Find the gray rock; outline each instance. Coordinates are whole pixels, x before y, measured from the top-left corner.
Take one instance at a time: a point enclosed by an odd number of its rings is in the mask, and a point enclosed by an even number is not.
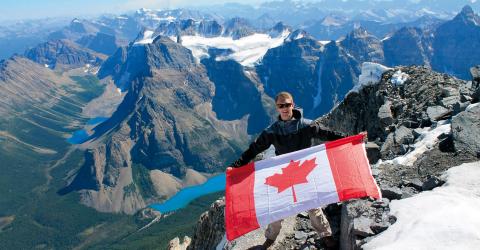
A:
[[[376,234],[371,230],[370,226],[373,222],[374,221],[369,218],[365,217],[358,217],[360,218],[355,218],[353,222],[353,233],[356,235],[364,237],[366,237]]]
[[[400,188],[396,187],[381,187],[382,197],[384,197],[390,200],[401,199],[402,195],[402,191]]]
[[[469,104],[470,106],[470,102],[458,102],[454,104],[452,108],[453,108],[453,115],[457,115],[459,113],[463,111],[465,111],[465,110],[468,106]]]
[[[387,100],[379,109],[378,111],[378,115],[377,115],[380,121],[382,126],[385,127],[393,123],[393,116],[391,111],[391,107],[392,103],[391,102]]]
[[[381,220],[383,221],[378,222],[374,222],[370,227],[372,231],[376,234],[380,233],[386,230],[391,225],[389,221]]]
[[[404,182],[404,185],[408,187],[412,187],[416,189],[417,190],[421,191],[422,189],[423,182],[420,179],[416,178],[412,178],[414,179],[410,179]]]
[[[415,121],[409,120],[405,121],[401,124],[404,126],[408,128],[417,128],[419,127],[419,123]]]
[[[459,91],[458,88],[449,87],[445,87],[440,90],[442,91],[441,94],[444,98],[445,97],[457,96],[459,95]]]
[[[463,102],[470,102],[472,101],[472,97],[471,96],[462,94],[461,96],[460,94],[460,101]]]
[[[454,146],[457,151],[461,151],[466,152],[474,156],[480,156],[480,105],[474,104],[469,106],[466,111],[462,112],[454,117],[453,116],[452,123],[452,129]]]
[[[436,187],[443,185],[444,181],[443,181],[438,178],[434,176],[431,176],[423,183],[422,188],[423,191],[426,191],[434,189]]]
[[[377,168],[372,168],[372,175],[374,176],[378,176],[381,172],[382,171]]]
[[[460,102],[460,96],[449,96],[444,98],[440,101],[442,106],[446,108],[450,108],[455,104],[459,102]]]
[[[393,147],[395,143],[394,142],[394,133],[389,133],[387,137],[386,138],[385,142],[383,143],[380,151],[382,158],[385,158],[392,153],[392,147]]]
[[[428,107],[426,112],[428,116],[428,117],[432,122],[435,121],[436,121],[447,115],[450,111],[447,109],[441,106],[431,106],[433,107]]]
[[[306,233],[302,231],[296,231],[294,235],[294,238],[297,240],[305,240],[307,237],[308,236],[307,233]]]
[[[401,126],[397,129],[396,129],[394,137],[396,143],[399,144],[409,144],[413,143],[414,139],[414,137],[412,133],[412,130],[404,126]]]
[[[472,81],[473,85],[471,85],[475,88],[476,87],[480,87],[480,65],[478,65],[470,68],[470,72],[472,77]]]
[[[225,232],[224,217],[225,199],[223,198],[214,202],[211,206],[209,210],[201,215],[196,227],[192,240],[188,247],[189,250],[202,249],[214,249],[218,244],[221,240]]]
[[[414,139],[417,139],[422,134],[423,130],[424,129],[418,128],[417,128],[413,130],[412,133],[414,137]]]
[[[453,140],[453,136],[450,134],[443,138],[439,138],[440,141],[439,142],[438,146],[440,150],[440,151],[445,152],[455,152],[455,148]]]
[[[475,91],[473,93],[471,97],[472,97],[472,103],[474,103],[479,102],[480,98],[480,87],[477,87]]]
[[[373,202],[371,206],[375,208],[384,208],[388,207],[390,202],[387,198],[383,197],[381,200],[377,200]]]
[[[297,215],[300,217],[305,218],[309,218],[308,213],[306,212],[302,212]]]

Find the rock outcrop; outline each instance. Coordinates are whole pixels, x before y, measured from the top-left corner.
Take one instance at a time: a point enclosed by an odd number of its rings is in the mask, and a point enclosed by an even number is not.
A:
[[[379,83],[360,87],[357,91],[350,92],[343,101],[329,113],[318,120],[325,126],[349,134],[355,134],[362,131],[368,131],[368,137],[377,147],[370,146],[371,150],[377,150],[377,158],[369,156],[372,163],[381,158],[376,164],[372,164],[372,173],[380,187],[383,195],[382,200],[358,199],[327,206],[325,210],[341,249],[357,249],[396,222],[396,218],[389,213],[389,205],[391,200],[408,198],[420,192],[430,190],[445,183],[440,176],[449,168],[465,162],[478,161],[480,140],[474,136],[479,135],[480,109],[478,104],[469,104],[465,110],[453,115],[453,106],[462,100],[469,100],[474,91],[466,82],[447,75],[434,72],[425,67],[399,67],[385,71]],[[190,247],[195,249],[200,243],[208,241],[211,248],[218,246],[224,249],[242,249],[236,246],[249,247],[263,242],[262,228],[228,243],[220,239],[223,232],[223,210],[216,205],[217,217],[213,213],[212,209],[202,217]],[[293,217],[291,228],[284,229],[285,237],[275,243],[272,249],[321,249],[325,248],[310,226],[307,217],[303,213]],[[441,107],[449,112],[438,115],[428,115],[428,110],[433,107]],[[404,73],[404,81],[398,81],[399,72]],[[452,105],[444,99],[456,100]],[[214,231],[204,225],[214,225]],[[223,204],[221,199],[214,204]],[[247,242],[249,246],[241,244]]]

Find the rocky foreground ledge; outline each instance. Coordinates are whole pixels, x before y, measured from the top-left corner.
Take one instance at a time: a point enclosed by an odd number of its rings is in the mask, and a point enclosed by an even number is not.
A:
[[[367,150],[373,174],[382,191],[383,200],[360,199],[326,206],[325,211],[331,223],[335,238],[339,241],[340,249],[362,249],[364,245],[386,230],[398,220],[390,213],[390,201],[405,199],[440,186],[445,182],[443,173],[450,168],[469,162],[478,162],[480,155],[480,72],[479,67],[472,68],[472,81],[463,81],[445,74],[436,73],[425,67],[398,67],[391,69],[375,64],[364,64],[360,84],[337,106],[320,120],[324,126],[349,134],[355,134],[362,131],[368,131],[369,139]],[[226,242],[224,236],[224,198],[214,202],[208,211],[201,215],[193,239],[186,238],[181,245],[178,237],[171,242],[170,249],[245,249],[263,242],[263,229],[259,229],[231,242]],[[306,214],[301,213],[286,220],[281,234],[272,249],[324,249]]]

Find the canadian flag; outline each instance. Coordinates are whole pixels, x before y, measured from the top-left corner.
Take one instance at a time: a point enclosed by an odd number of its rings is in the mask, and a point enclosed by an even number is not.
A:
[[[225,219],[227,239],[232,240],[251,231],[292,215],[317,207],[350,199],[369,196],[377,199],[381,199],[381,194],[371,172],[363,141],[363,135],[356,135],[298,151],[249,164],[239,168],[228,170],[226,174],[226,200]]]

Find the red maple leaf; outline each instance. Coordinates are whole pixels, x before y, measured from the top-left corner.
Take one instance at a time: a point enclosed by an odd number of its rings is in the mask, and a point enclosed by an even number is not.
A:
[[[308,183],[308,181],[306,178],[309,174],[317,165],[315,162],[316,157],[312,159],[306,160],[300,165],[300,161],[295,161],[291,160],[289,164],[286,167],[282,168],[282,174],[277,173],[273,175],[266,178],[265,180],[265,184],[276,187],[279,193],[291,187],[292,187],[292,191],[294,200],[295,203],[297,201],[295,191],[293,186],[297,184]]]

